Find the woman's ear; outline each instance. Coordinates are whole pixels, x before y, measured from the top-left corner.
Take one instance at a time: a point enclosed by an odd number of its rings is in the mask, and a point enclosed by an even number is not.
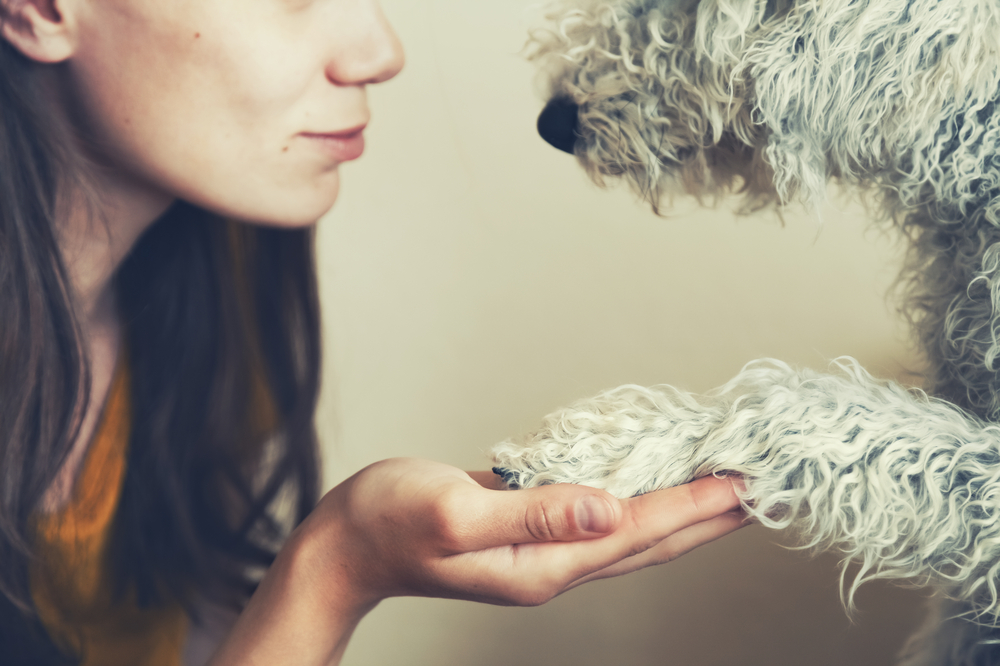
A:
[[[74,24],[67,10],[71,3],[64,0],[0,0],[5,5],[3,22],[0,28],[3,37],[26,57],[42,63],[54,63],[66,60],[73,54],[75,47],[75,37]]]

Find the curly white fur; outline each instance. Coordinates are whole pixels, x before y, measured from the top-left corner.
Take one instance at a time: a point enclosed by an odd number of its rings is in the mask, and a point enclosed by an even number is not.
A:
[[[554,483],[575,483],[598,487],[623,498],[682,484],[710,474],[735,473],[747,479],[742,499],[749,515],[770,528],[801,530],[806,548],[836,549],[862,565],[848,593],[848,600],[862,582],[876,578],[908,579],[916,583],[948,582],[951,596],[969,602],[979,615],[1000,616],[1000,427],[968,415],[948,403],[870,376],[852,358],[839,359],[837,375],[794,370],[777,360],[751,362],[733,381],[703,397],[669,387],[622,386],[548,415],[539,431],[496,445],[492,454],[510,486],[528,487]]]
[[[907,664],[994,664],[997,655],[987,641],[1000,616],[1000,426],[975,417],[949,403],[871,376],[850,358],[837,360],[838,374],[797,371],[773,359],[754,362],[723,387],[701,397],[669,387],[622,386],[548,415],[539,431],[497,445],[492,453],[498,470],[512,488],[573,482],[603,489],[623,498],[681,484],[709,474],[736,473],[747,479],[742,501],[748,514],[769,528],[797,530],[805,548],[842,552],[845,572],[850,561],[861,565],[845,596],[848,606],[861,583],[878,578],[900,579],[919,586],[933,585],[954,602],[946,621],[948,641],[935,621],[933,638]],[[931,648],[950,652],[947,661],[925,661]]]
[[[770,169],[768,183],[783,203],[801,191],[807,199],[823,198],[829,177],[892,187],[904,205],[918,205],[930,198],[958,212],[985,202],[987,220],[1000,225],[1000,201],[988,195],[1000,185],[1000,118],[995,107],[1000,95],[1000,9],[996,0],[770,0],[634,0],[617,3],[562,3],[554,13],[555,30],[536,33],[532,54],[549,74],[550,95],[568,97],[580,105],[580,139],[576,151],[584,167],[601,183],[606,175],[623,176],[655,206],[663,190],[681,189],[698,194],[730,187],[738,174],[752,197],[762,197],[760,174],[734,171],[727,157]]]
[[[730,383],[703,397],[666,387],[622,387],[548,416],[540,432],[499,445],[494,452],[497,468],[514,487],[566,481],[602,487],[624,498],[722,471],[746,477],[745,509],[767,527],[797,530],[808,548],[838,550],[861,567],[845,594],[847,603],[864,580],[889,577],[940,590],[943,601],[900,657],[907,666],[1000,664],[1000,272],[1000,0],[578,0],[557,3],[549,27],[533,35],[532,57],[540,64],[552,97],[570,101],[578,109],[574,153],[597,183],[620,176],[657,210],[663,198],[681,192],[703,198],[742,193],[744,211],[822,197],[831,178],[866,190],[877,214],[895,222],[912,241],[902,276],[903,308],[927,357],[927,394],[875,379],[850,359],[839,360],[832,375],[793,370],[777,361],[752,362]]]

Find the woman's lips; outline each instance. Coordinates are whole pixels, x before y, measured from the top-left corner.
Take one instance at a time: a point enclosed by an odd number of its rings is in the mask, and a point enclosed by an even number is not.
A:
[[[364,153],[365,141],[363,134],[364,126],[344,132],[332,133],[302,133],[301,135],[311,141],[338,162],[344,162],[357,159]]]

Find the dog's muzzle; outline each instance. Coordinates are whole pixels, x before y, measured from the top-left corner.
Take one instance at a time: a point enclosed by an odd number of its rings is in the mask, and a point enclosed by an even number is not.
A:
[[[537,126],[540,136],[551,145],[567,153],[573,154],[576,141],[579,136],[577,132],[579,107],[571,99],[564,97],[558,97],[549,101],[539,116]]]

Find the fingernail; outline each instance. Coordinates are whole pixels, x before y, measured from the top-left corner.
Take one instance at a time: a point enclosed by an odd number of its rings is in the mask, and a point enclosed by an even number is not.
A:
[[[575,508],[575,515],[578,527],[586,532],[604,533],[610,531],[612,527],[614,514],[611,506],[603,498],[591,495],[584,497],[577,501]]]

